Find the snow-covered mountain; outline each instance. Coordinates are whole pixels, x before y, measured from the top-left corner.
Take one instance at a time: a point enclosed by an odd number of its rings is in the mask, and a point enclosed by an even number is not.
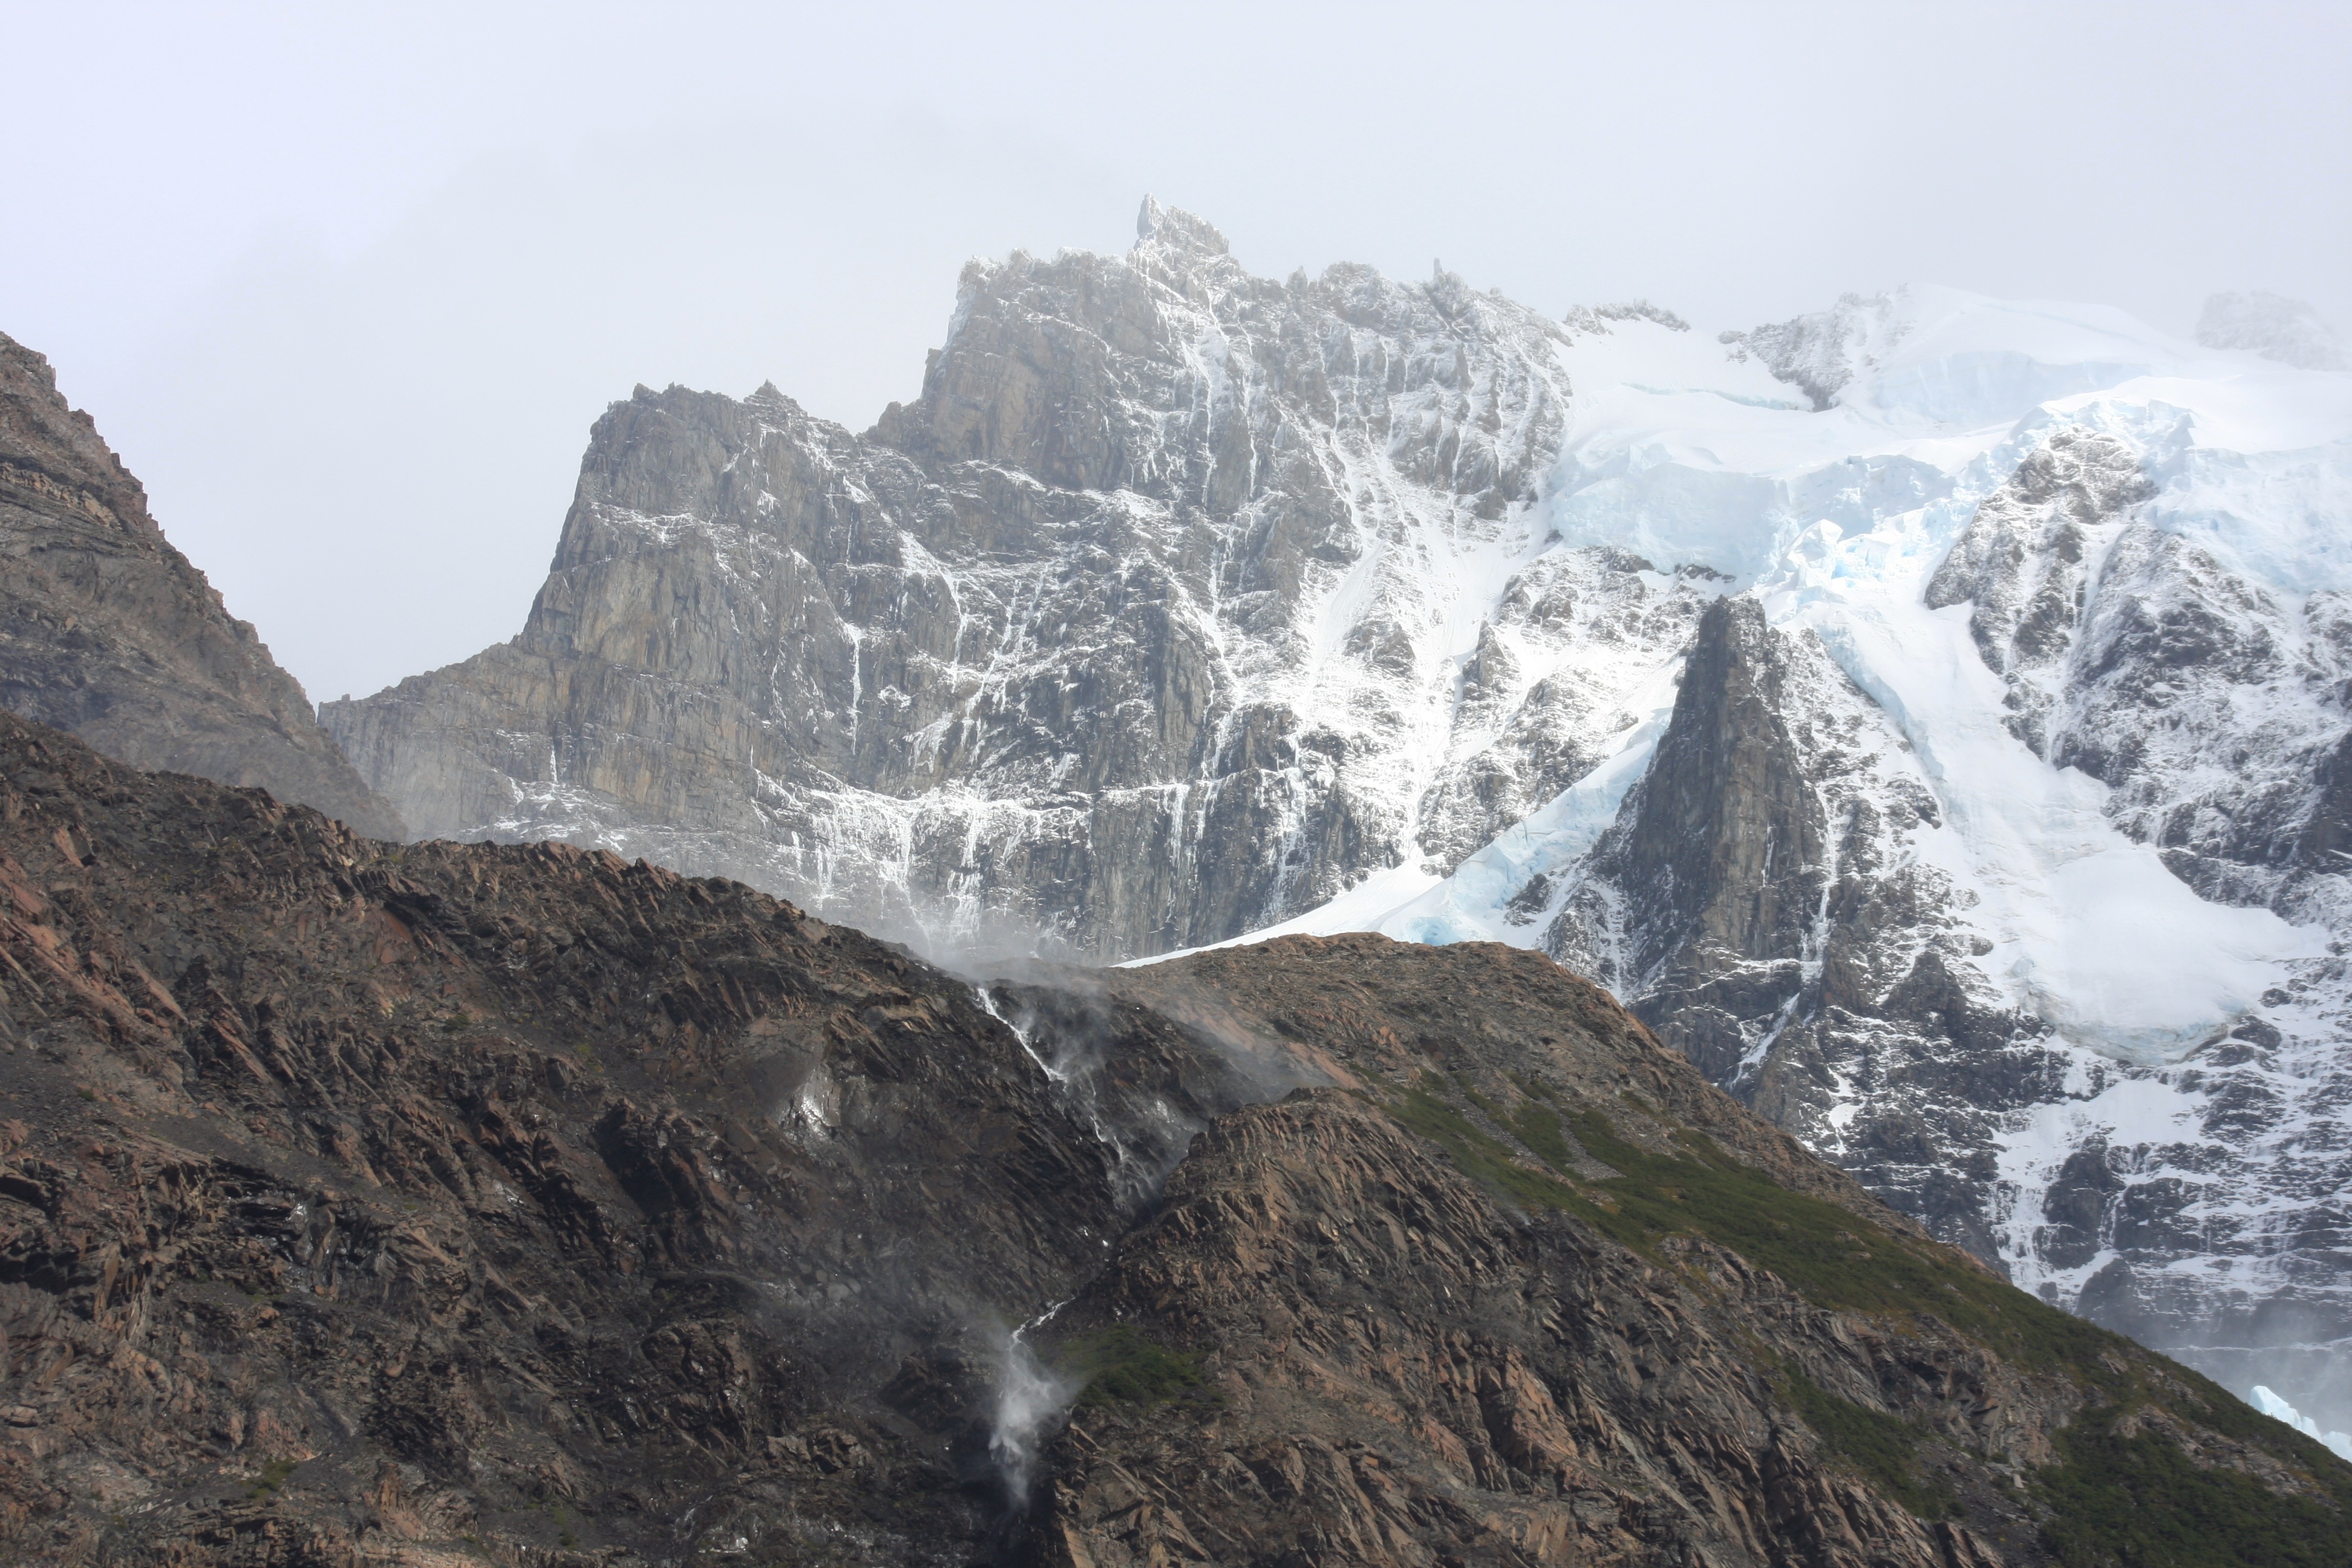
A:
[[[549,580],[517,640],[325,715],[363,773],[387,781],[423,834],[571,837],[781,890],[823,912],[940,949],[989,945],[1118,959],[1222,939],[1312,907],[1414,847],[1452,726],[1458,643],[1530,550],[1529,516],[1568,415],[1564,325],[1444,276],[1410,287],[1354,266],[1277,283],[1248,276],[1207,224],[1150,205],[1132,253],[971,264],[920,397],[858,437],[764,388],[747,400],[645,389],[599,421]],[[1582,761],[1538,724],[1507,791],[1488,800],[1466,783],[1440,806],[1458,857],[1573,778]],[[1675,646],[1685,624],[1644,634]]]
[[[2352,376],[2167,338],[2115,311],[1912,289],[1717,341],[1645,304],[1545,318],[1443,274],[1412,286],[1346,266],[1278,283],[1249,277],[1200,220],[1148,205],[1134,252],[973,264],[919,398],[856,437],[764,388],[748,400],[644,389],[599,422],[550,580],[516,641],[324,715],[364,774],[427,834],[570,838],[746,880],[937,949],[1006,944],[1118,961],[1280,929],[1537,945],[1603,980],[1730,1090],[2032,1287],[2338,1426],[2352,1422],[2345,1131],[2352,839]]]
[[[1574,411],[1535,517],[1550,543],[1528,570],[1603,545],[1633,550],[1687,581],[1694,562],[1727,574],[1691,647],[1670,650],[1601,765],[1442,878],[1405,866],[1292,926],[1536,945],[1604,980],[1727,1087],[2030,1287],[2195,1360],[2242,1388],[2266,1376],[2326,1413],[2347,1409],[2352,1271],[2345,1231],[2352,1053],[2347,1051],[2346,703],[2352,684],[2352,380],[2174,342],[2114,312],[1913,289],[1712,344],[1639,321],[1566,350]],[[1608,644],[1527,668],[1535,680],[1624,679],[1622,652]]]

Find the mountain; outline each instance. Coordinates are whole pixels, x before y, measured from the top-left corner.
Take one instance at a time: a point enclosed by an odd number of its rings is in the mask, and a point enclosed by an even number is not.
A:
[[[1029,950],[1120,961],[1285,931],[1537,947],[1601,983],[1712,1079],[1902,1210],[2056,1302],[2176,1352],[2246,1394],[2261,1383],[2326,1427],[2352,1427],[2352,1248],[2347,1248],[2346,854],[2352,378],[2281,362],[2280,310],[2232,306],[2192,345],[2107,310],[1912,288],[1716,339],[1648,303],[1540,317],[1442,272],[1416,286],[1345,266],[1277,283],[1247,276],[1208,225],[1148,203],[1133,252],[972,264],[920,397],[856,437],[781,397],[641,392],[599,421],[551,578],[517,641],[322,715],[364,773],[426,833],[566,840],[740,879],[943,953]]]
[[[896,949],[747,889],[564,845],[386,845],[259,792],[125,768],[54,730],[0,718],[0,1535],[13,1562],[611,1568],[721,1557],[769,1563],[1883,1564],[1930,1568],[2145,1561],[2326,1564],[2352,1551],[2352,1466],[2191,1372],[2010,1288],[1726,1097],[1598,988],[1509,946],[1296,937],[1131,972],[1055,972],[975,987]]]
[[[2004,1265],[2020,1283],[2205,1367],[2237,1387],[2290,1387],[2341,1425],[2352,1317],[2344,1195],[2352,1174],[2334,1110],[2348,1089],[2340,766],[2347,734],[2345,545],[2352,528],[2352,380],[2188,348],[2114,313],[1913,289],[1738,337],[1722,358],[1651,328],[1622,328],[1619,363],[1588,368],[1546,504],[1561,551],[1606,539],[1670,561],[1703,559],[1732,578],[1621,752],[1436,884],[1339,920],[1425,941],[1484,935],[1541,947],[1605,983],[1725,1086],[1937,1231]],[[1804,395],[1775,407],[1773,383]]]
[[[1207,224],[1151,205],[1129,256],[1023,257],[966,268],[948,342],[926,370],[922,397],[856,437],[765,387],[748,400],[644,389],[598,421],[550,576],[516,640],[322,715],[357,764],[424,835],[574,839],[789,893],[818,911],[941,947],[987,941],[1086,958],[1126,958],[1222,939],[1315,906],[1412,847],[1425,795],[1458,856],[1576,774],[1582,693],[1517,738],[1525,774],[1434,774],[1456,670],[1429,634],[1474,582],[1498,588],[1568,413],[1559,324],[1443,275],[1409,287],[1351,266],[1276,283],[1246,275]],[[1622,563],[1591,564],[1592,591],[1623,598],[1643,640],[1678,642],[1684,616]]]
[[[96,433],[90,418],[60,397],[46,358],[0,334],[0,708],[68,731],[135,766],[187,772],[230,784],[263,786],[282,799],[312,805],[377,837],[405,837],[398,814],[363,784],[318,722],[301,688],[272,660],[250,625],[232,618],[205,578],[165,538],[148,512],[143,490]]]

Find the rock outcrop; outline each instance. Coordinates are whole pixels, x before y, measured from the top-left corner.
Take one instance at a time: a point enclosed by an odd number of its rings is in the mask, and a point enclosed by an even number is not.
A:
[[[2179,1551],[2291,1563],[2352,1551],[2352,1467],[2192,1373],[2010,1289],[1715,1090],[1599,989],[1523,951],[1298,938],[1154,968],[975,986],[756,892],[563,846],[386,846],[257,792],[127,770],[56,731],[0,720],[0,1536],[12,1561],[51,1563],[608,1565],[696,1561],[891,1563],[2030,1564]]]
[[[2267,358],[2305,369],[2344,371],[2348,364],[2342,339],[2311,304],[2263,290],[2215,294],[2207,300],[2197,326],[2198,342],[2209,347],[2252,351]]]
[[[148,513],[143,490],[98,436],[89,418],[63,401],[46,359],[0,334],[0,708],[67,730],[135,766],[190,773],[227,784],[257,786],[330,813],[373,837],[404,837],[399,815],[362,783],[322,729],[298,683],[274,662],[250,625],[232,618],[203,575],[168,541]]]
[[[1505,565],[1532,543],[1526,513],[1562,429],[1566,328],[1444,273],[1410,286],[1346,265],[1281,282],[1249,276],[1208,224],[1148,203],[1133,252],[972,263],[918,401],[892,407],[862,437],[810,416],[771,386],[746,399],[644,388],[597,423],[550,577],[516,640],[321,715],[362,769],[424,835],[574,840],[742,879],[837,916],[939,946],[990,942],[1114,960],[1223,939],[1314,906],[1383,866],[1465,854],[1577,771],[1570,710],[1609,698],[1561,689],[1498,742],[1504,765],[1433,768],[1452,744],[1454,580]],[[1636,563],[1597,553],[1598,606],[1655,596]],[[1467,676],[1494,708],[1510,685],[1500,648]]]

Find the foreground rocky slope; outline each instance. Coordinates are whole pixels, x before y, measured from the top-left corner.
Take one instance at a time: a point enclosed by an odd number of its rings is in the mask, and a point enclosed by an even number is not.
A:
[[[2352,1468],[2189,1373],[2011,1289],[1728,1100],[1598,990],[1526,952],[1300,938],[1139,972],[975,987],[760,894],[562,846],[386,846],[262,795],[112,764],[68,737],[0,716],[0,1523],[12,1561],[268,1564],[758,1562],[1905,1563],[2341,1561],[2352,1545]]]
[[[299,685],[275,664],[249,625],[232,619],[201,574],[169,542],[148,513],[142,488],[97,435],[89,418],[64,402],[46,359],[0,333],[0,708],[65,729],[135,766],[186,771],[230,784],[254,785],[338,816],[365,834],[403,837],[400,816],[362,783],[320,725]]]

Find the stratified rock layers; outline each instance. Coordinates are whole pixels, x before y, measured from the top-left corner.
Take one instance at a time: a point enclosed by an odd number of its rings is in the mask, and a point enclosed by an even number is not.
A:
[[[225,783],[263,787],[283,799],[317,806],[373,837],[404,837],[399,815],[362,783],[319,724],[300,687],[273,661],[250,625],[232,618],[203,575],[169,542],[148,513],[143,490],[98,436],[89,417],[65,404],[46,359],[0,334],[0,707],[60,728],[136,766],[187,772]]]
[[[643,1564],[707,1557],[846,1563],[1585,1564],[1941,1568],[2108,1560],[2152,1542],[2232,1561],[2352,1552],[2352,1467],[2183,1369],[2013,1291],[1728,1100],[1598,989],[1526,951],[1297,938],[1144,971],[982,989],[750,890],[560,845],[389,847],[262,795],[111,764],[66,735],[0,718],[0,1554],[58,1565]]]

